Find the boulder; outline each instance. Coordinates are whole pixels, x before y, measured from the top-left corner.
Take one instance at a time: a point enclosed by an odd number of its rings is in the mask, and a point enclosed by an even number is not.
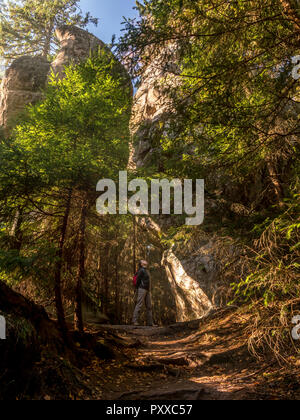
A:
[[[85,60],[93,53],[97,53],[99,49],[103,49],[114,58],[107,45],[93,35],[86,31],[77,27],[65,25],[57,28],[56,34],[61,46],[55,60],[50,64],[45,58],[26,56],[16,59],[7,70],[3,79],[0,89],[0,125],[4,130],[4,134],[8,135],[16,123],[18,117],[24,110],[28,104],[34,104],[42,99],[43,89],[45,89],[51,69],[58,77],[63,78],[65,74],[65,67],[72,63],[79,63]],[[131,81],[127,72],[122,64],[115,60],[115,65],[113,71],[124,74],[129,86],[132,88]]]
[[[99,50],[99,48],[109,50],[103,42],[93,35],[86,31],[77,27],[65,25],[60,27],[56,31],[56,35],[60,43],[61,48],[51,66],[53,72],[63,78],[64,75],[65,67],[71,63],[79,63],[88,58],[90,54]]]
[[[3,126],[6,135],[13,126],[17,117],[22,113],[27,105],[38,102],[42,97],[42,92],[45,87],[50,67],[50,63],[45,59],[41,57],[36,57],[24,56],[13,61],[12,65],[6,70],[5,75],[0,88],[0,126]]]

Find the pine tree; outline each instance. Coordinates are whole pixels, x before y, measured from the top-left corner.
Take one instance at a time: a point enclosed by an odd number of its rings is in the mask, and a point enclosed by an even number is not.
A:
[[[55,29],[61,25],[76,25],[80,27],[85,27],[90,23],[98,24],[98,20],[89,14],[83,15],[78,0],[7,0],[9,1],[0,3],[0,52],[5,59],[9,61],[21,55],[41,55],[46,58],[50,54],[55,51],[57,43],[55,35]]]
[[[16,127],[10,142],[0,143],[0,201],[1,205],[0,220],[4,226],[13,226],[12,216],[21,205],[27,216],[20,228],[24,238],[22,246],[14,247],[12,256],[4,251],[3,262],[6,271],[7,261],[18,258],[15,264],[24,261],[18,257],[25,254],[25,263],[32,254],[39,267],[46,263],[49,278],[54,290],[57,315],[62,331],[66,331],[64,310],[61,287],[64,277],[65,260],[64,253],[67,241],[72,250],[67,264],[73,269],[76,286],[75,308],[76,312],[75,321],[77,329],[82,330],[81,294],[87,270],[86,263],[87,233],[90,229],[90,216],[96,217],[96,183],[103,178],[118,179],[119,170],[125,169],[128,161],[129,149],[129,121],[131,113],[131,88],[127,74],[109,53],[103,51],[78,66],[73,65],[66,69],[66,77],[62,80],[52,77],[45,92],[44,102],[30,108],[25,122]],[[0,271],[2,266],[1,258],[2,246],[0,233]],[[72,245],[73,236],[78,232],[78,236]],[[5,249],[7,241],[5,236],[3,243]],[[97,225],[102,220],[97,215]]]

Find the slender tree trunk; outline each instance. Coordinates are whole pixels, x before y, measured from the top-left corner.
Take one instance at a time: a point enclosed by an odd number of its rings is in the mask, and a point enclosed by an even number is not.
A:
[[[42,56],[47,59],[48,56],[51,52],[51,44],[54,31],[54,25],[53,21],[51,21],[48,28],[45,36],[45,40],[42,53]]]
[[[105,250],[105,254],[104,261],[105,259],[104,268],[104,312],[106,315],[108,311],[109,293],[109,286],[108,282],[109,270],[109,249],[110,251],[109,245],[106,245]]]
[[[82,282],[84,278],[85,274],[85,235],[86,229],[87,207],[87,200],[83,199],[81,210],[80,220],[79,235],[79,254],[77,275],[76,288],[75,312],[74,315],[74,325],[76,330],[83,333],[84,329],[83,323],[82,308]]]
[[[120,319],[119,300],[119,276],[118,259],[118,255],[116,255],[115,264],[115,309],[116,319],[117,323],[120,323]]]
[[[106,247],[104,246],[101,250],[100,257],[101,261],[100,266],[100,290],[101,306],[101,310],[104,314],[106,310],[105,293],[105,265]]]
[[[133,216],[133,274],[137,273],[136,272],[137,266],[136,256],[137,254],[136,252],[137,246],[136,229],[137,228],[135,216]]]
[[[102,278],[101,273],[101,265],[102,261],[101,256],[101,252],[100,250],[100,254],[98,258],[97,271],[98,275],[97,276],[97,302],[98,306],[101,302],[101,306],[102,308],[101,290],[101,282]]]
[[[278,202],[281,207],[285,205],[283,199],[284,195],[282,187],[277,173],[276,166],[273,162],[269,161],[268,160],[267,165],[269,175],[271,182],[272,183],[276,198]]]
[[[10,232],[10,236],[12,237],[12,245],[13,249],[20,251],[22,246],[22,242],[23,236],[22,234],[21,227],[23,220],[23,209],[19,208],[16,212],[14,218],[14,220],[12,228]]]
[[[64,309],[63,305],[61,285],[61,278],[62,264],[63,252],[70,213],[71,206],[72,192],[71,188],[68,193],[66,207],[61,228],[59,244],[58,250],[56,254],[57,260],[55,270],[55,277],[54,279],[55,283],[54,287],[55,297],[55,303],[57,315],[58,323],[60,327],[64,337],[67,342],[68,340],[68,335],[66,322]]]

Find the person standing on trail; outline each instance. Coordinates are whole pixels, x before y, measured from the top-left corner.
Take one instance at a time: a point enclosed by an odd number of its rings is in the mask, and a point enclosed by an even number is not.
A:
[[[148,270],[148,261],[142,260],[139,264],[139,269],[137,275],[137,280],[136,284],[137,292],[137,303],[134,311],[133,318],[133,325],[138,327],[139,323],[139,315],[143,305],[145,302],[147,314],[147,326],[154,326],[153,319],[152,310],[151,287],[151,281],[150,274]]]

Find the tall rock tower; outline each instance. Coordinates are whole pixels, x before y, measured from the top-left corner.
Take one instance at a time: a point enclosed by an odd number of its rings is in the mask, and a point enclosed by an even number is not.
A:
[[[110,51],[103,42],[93,35],[82,29],[72,26],[64,25],[66,26],[59,27],[56,31],[56,36],[60,43],[60,50],[57,55],[55,61],[51,65],[52,70],[62,78],[64,75],[64,68],[71,63],[77,64],[88,58],[90,54],[99,50],[99,48],[106,49],[109,53]]]

